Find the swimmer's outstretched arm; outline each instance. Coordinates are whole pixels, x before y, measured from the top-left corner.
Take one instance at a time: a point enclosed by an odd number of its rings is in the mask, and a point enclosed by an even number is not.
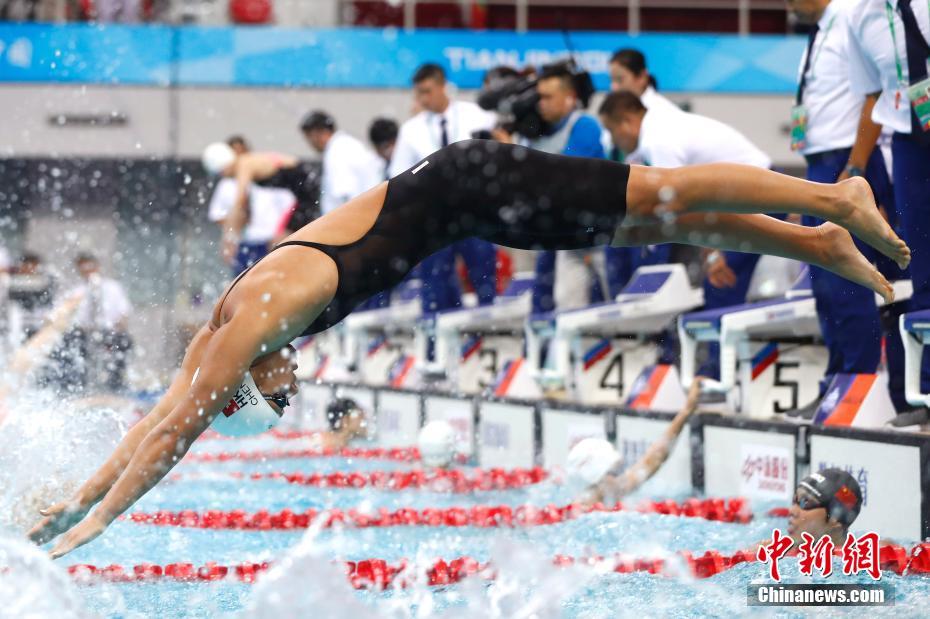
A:
[[[642,457],[619,476],[608,474],[589,490],[582,502],[588,504],[607,500],[616,501],[633,492],[654,475],[667,459],[671,449],[686,423],[697,407],[701,389],[702,380],[699,378],[692,383],[685,404],[671,422],[663,435],[653,443]]]
[[[83,519],[90,509],[107,493],[123,472],[144,439],[180,402],[189,390],[194,372],[200,363],[203,351],[211,335],[210,329],[205,326],[195,335],[188,348],[180,370],[166,392],[150,412],[131,428],[105,463],[77,491],[70,499],[54,505],[40,512],[45,517],[28,532],[29,539],[38,544],[44,544]]]
[[[256,359],[284,348],[328,303],[333,293],[330,286],[322,284],[309,291],[289,285],[283,274],[270,270],[243,280],[226,299],[228,318],[200,342],[199,373],[196,382],[190,384],[167,415],[145,435],[116,481],[106,493],[94,511],[63,535],[49,554],[55,559],[99,536],[112,521],[132,505],[165,476],[183,457],[196,439],[212,422]],[[189,352],[191,362],[186,369],[192,376],[195,356]],[[329,264],[330,275],[335,275],[335,266]],[[316,269],[321,278],[327,269]],[[256,302],[260,298],[267,298],[268,302]]]
[[[193,442],[210,424],[238,385],[262,346],[262,338],[257,329],[250,328],[243,319],[234,319],[211,334],[204,345],[198,379],[165,418],[145,435],[117,480],[93,511],[79,524],[63,535],[50,553],[52,558],[57,558],[94,539],[114,520],[163,478],[184,456]]]

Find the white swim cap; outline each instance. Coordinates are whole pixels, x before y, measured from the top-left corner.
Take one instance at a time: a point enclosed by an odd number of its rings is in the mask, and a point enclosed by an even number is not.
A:
[[[235,159],[236,155],[232,148],[227,144],[222,142],[218,142],[208,145],[204,150],[202,156],[202,163],[205,170],[212,175],[220,175]]]
[[[572,447],[568,455],[566,463],[566,469],[569,483],[587,486],[594,485],[621,462],[621,456],[610,442],[604,439],[596,438],[585,438]]]
[[[452,463],[455,452],[455,430],[448,422],[440,420],[428,422],[420,431],[418,438],[418,446],[423,464],[429,467],[445,467]]]
[[[210,427],[215,431],[226,436],[235,437],[248,436],[263,433],[275,427],[280,421],[281,416],[262,395],[250,373],[246,373],[243,382],[213,421]],[[193,383],[199,374],[200,368],[194,374]]]

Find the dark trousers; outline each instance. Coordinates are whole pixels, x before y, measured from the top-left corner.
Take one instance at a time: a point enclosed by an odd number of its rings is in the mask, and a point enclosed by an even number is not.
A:
[[[731,251],[724,251],[723,254],[729,267],[734,273],[736,277],[736,284],[729,288],[718,288],[711,285],[705,276],[703,283],[704,297],[704,309],[713,309],[738,305],[745,303],[752,277],[760,256],[755,254]],[[699,370],[699,374],[714,379],[719,379],[720,373],[719,360],[720,354],[719,343],[712,342],[708,345],[707,358]]]
[[[487,241],[472,237],[457,242],[429,256],[420,263],[419,271],[423,282],[422,305],[425,314],[430,314],[440,311],[457,307],[461,304],[461,292],[455,267],[456,256],[460,255],[465,262],[472,285],[477,295],[480,305],[486,305],[492,302],[496,296],[496,270],[497,250],[495,245]]]
[[[120,392],[126,389],[126,371],[128,356],[132,348],[132,341],[128,333],[120,331],[87,331],[75,328],[65,333],[60,344],[52,351],[48,363],[44,366],[39,379],[40,385],[54,389],[64,395],[77,395],[90,391]]]
[[[821,389],[821,394],[835,375],[841,373],[875,373],[881,357],[881,327],[874,292],[819,267],[810,266],[811,282],[823,338],[828,350],[828,363]],[[840,149],[807,156],[807,180],[824,183],[835,183],[848,162],[850,149]],[[893,210],[893,193],[882,153],[877,147],[873,152],[865,171],[865,177],[871,186],[877,202],[888,210]],[[875,251],[859,239],[855,239],[858,249],[871,260],[875,259]],[[824,220],[804,215],[803,224],[810,226],[820,225]]]
[[[236,277],[263,257],[268,253],[268,243],[248,243],[242,242],[239,245],[233,266],[233,277]]]
[[[930,146],[922,146],[908,135],[896,133],[893,137],[892,147],[893,159],[893,175],[895,190],[895,200],[900,234],[912,250],[912,261],[909,269],[914,291],[906,311],[930,309]],[[921,392],[930,392],[930,353],[924,352],[921,368]]]

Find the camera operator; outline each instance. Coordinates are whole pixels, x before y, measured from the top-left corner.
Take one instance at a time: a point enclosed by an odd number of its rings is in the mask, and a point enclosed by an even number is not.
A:
[[[495,130],[494,137],[501,141],[516,141],[543,152],[591,158],[605,158],[605,152],[601,140],[602,130],[596,118],[584,111],[593,90],[590,86],[590,76],[577,70],[571,62],[560,62],[544,66],[535,78],[501,68],[489,73],[483,97],[479,98],[479,103],[495,107],[509,119]],[[533,293],[533,312],[538,313],[582,307],[611,297],[615,291],[608,281],[608,273],[622,273],[622,268],[608,268],[606,262],[615,262],[619,256],[617,251],[594,249],[554,252],[541,252],[537,255],[535,283]],[[507,128],[513,130],[517,135],[506,133]]]

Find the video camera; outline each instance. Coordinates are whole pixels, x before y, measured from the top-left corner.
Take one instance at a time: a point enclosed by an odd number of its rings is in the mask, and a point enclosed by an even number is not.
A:
[[[546,122],[540,117],[537,106],[539,98],[536,88],[538,81],[549,76],[568,74],[571,78],[575,92],[583,108],[587,107],[595,90],[590,74],[577,66],[572,58],[543,66],[540,71],[528,74],[517,72],[511,69],[492,69],[488,75],[486,84],[479,93],[477,103],[483,109],[497,112],[501,120],[501,127],[510,133],[517,133],[529,139],[544,135],[548,127]]]

